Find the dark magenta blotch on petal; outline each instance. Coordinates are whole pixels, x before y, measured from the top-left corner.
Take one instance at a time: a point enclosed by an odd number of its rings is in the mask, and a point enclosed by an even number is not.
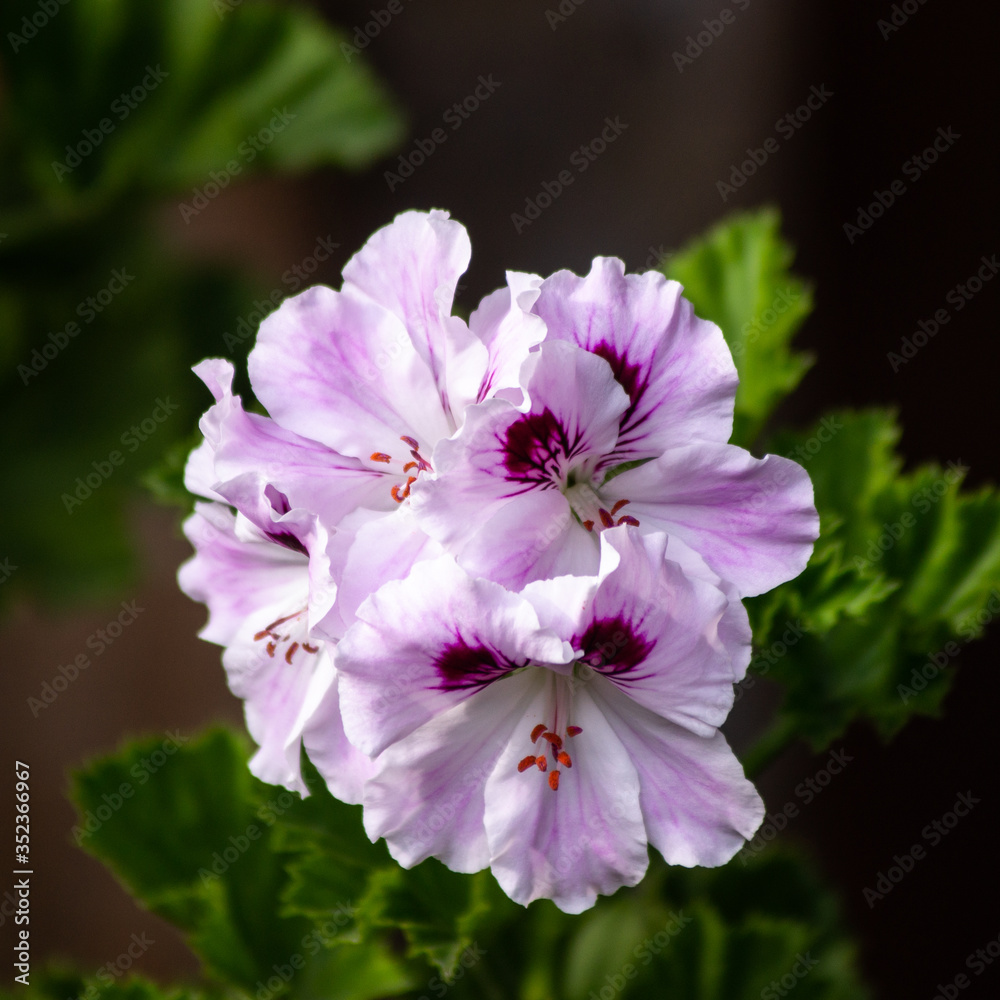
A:
[[[461,637],[455,643],[446,647],[435,659],[435,666],[442,681],[438,688],[447,691],[451,691],[483,687],[514,669],[515,665],[496,652],[482,645],[469,646]]]
[[[507,481],[547,488],[560,487],[564,464],[576,456],[581,446],[583,434],[578,430],[571,436],[552,412],[547,408],[540,413],[529,413],[519,418],[508,427],[503,445]]]
[[[572,644],[575,649],[583,653],[581,662],[604,674],[616,676],[629,674],[645,661],[656,645],[656,640],[649,641],[633,627],[632,623],[619,617],[610,619],[603,619],[592,622],[582,636],[574,637]],[[623,681],[629,678],[620,677]],[[640,679],[636,676],[631,679]]]
[[[637,406],[648,386],[648,375],[640,379],[642,365],[628,363],[627,355],[619,354],[613,346],[605,341],[601,342],[589,348],[591,352],[609,362],[616,380],[628,394],[630,402],[628,407],[621,417],[620,426],[627,427],[634,414]]]

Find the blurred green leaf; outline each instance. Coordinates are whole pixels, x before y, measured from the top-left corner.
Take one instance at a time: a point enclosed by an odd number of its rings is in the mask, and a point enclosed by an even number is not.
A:
[[[5,7],[5,22],[13,27],[0,58],[0,385],[4,402],[0,447],[19,496],[17,531],[0,540],[0,554],[19,569],[0,593],[4,606],[24,595],[49,601],[103,600],[122,587],[132,566],[123,510],[144,477],[161,499],[177,499],[181,458],[176,443],[190,439],[198,412],[210,402],[189,368],[206,355],[230,354],[234,339],[225,336],[250,309],[255,288],[222,268],[185,263],[166,243],[160,199],[171,198],[175,221],[191,223],[218,192],[254,172],[302,170],[325,163],[359,169],[390,150],[401,137],[402,124],[393,102],[356,52],[343,49],[344,36],[304,8],[266,2],[225,5],[202,0],[138,4],[117,0],[78,0],[57,6],[40,27],[38,0],[16,0]],[[159,401],[170,401],[169,415],[149,433],[133,431],[164,411]],[[238,337],[237,353],[244,358],[251,341]]]
[[[24,187],[51,210],[77,216],[127,192],[169,193],[191,186],[208,201],[232,180],[262,170],[302,170],[325,163],[358,169],[391,149],[403,136],[402,121],[384,87],[357,56],[348,59],[340,47],[347,38],[305,8],[256,1],[225,12],[202,0],[177,0],[169,4],[131,3],[126,0],[75,0],[4,60],[9,92],[9,137],[17,146]],[[17,1],[7,18],[14,23],[37,12],[37,3]],[[19,237],[16,215],[11,238]]]
[[[842,932],[836,902],[800,858],[773,850],[744,866],[733,863],[718,869],[657,868],[642,885],[603,902],[569,926],[561,948],[565,1000],[584,1000],[609,994],[635,1000],[677,996],[697,1000],[753,1000],[782,996],[793,990],[804,1000],[861,1000],[868,995],[856,972],[854,950]]]
[[[780,401],[795,388],[813,361],[808,355],[790,350],[790,341],[812,309],[812,290],[788,270],[794,253],[780,235],[780,217],[776,211],[770,209],[731,217],[664,263],[665,275],[681,283],[697,314],[719,325],[732,351],[741,382],[736,397],[733,442],[749,448]]]

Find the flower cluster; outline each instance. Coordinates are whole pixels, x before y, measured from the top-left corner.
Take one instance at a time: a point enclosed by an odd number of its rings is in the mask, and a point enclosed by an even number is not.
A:
[[[341,291],[316,286],[290,299],[263,321],[248,366],[253,390],[270,417],[246,411],[232,391],[233,367],[224,360],[205,360],[195,369],[216,399],[201,421],[204,443],[189,457],[186,485],[204,499],[184,528],[197,553],[180,571],[181,587],[210,610],[203,637],[224,646],[223,663],[259,748],[250,765],[258,777],[306,793],[299,766],[302,745],[337,797],[364,806],[364,826],[406,867],[433,855],[458,872],[491,868],[507,894],[523,904],[544,896],[571,913],[644,876],[651,843],[671,865],[721,865],[757,830],[765,809],[719,730],[750,659],[750,629],[741,600],[794,577],[805,567],[819,528],[809,478],[799,465],[773,454],[759,460],[730,443],[737,374],[720,329],[696,316],[677,285],[657,273],[625,274],[621,260],[599,257],[584,278],[562,270],[545,279],[515,272],[464,321],[451,313],[456,284],[471,258],[467,232],[444,212],[407,212],[376,233],[345,267]]]

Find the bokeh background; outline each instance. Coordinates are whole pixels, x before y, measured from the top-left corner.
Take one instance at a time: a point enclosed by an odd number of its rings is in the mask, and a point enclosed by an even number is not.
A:
[[[459,298],[467,309],[503,281],[503,269],[585,271],[596,254],[619,255],[633,271],[648,268],[732,210],[775,204],[797,253],[796,270],[816,284],[816,310],[797,341],[819,358],[780,416],[803,425],[834,405],[892,404],[901,411],[906,459],[965,463],[971,486],[1000,480],[997,317],[1000,313],[1000,280],[988,284],[959,312],[946,296],[1000,249],[996,77],[1000,10],[971,0],[856,3],[738,0],[562,0],[399,0],[400,10],[366,44],[363,57],[380,73],[409,119],[403,144],[361,173],[327,167],[278,178],[235,179],[199,216],[184,222],[175,197],[158,205],[154,223],[163,247],[204,269],[236,266],[248,276],[247,293],[190,360],[228,353],[223,337],[271,290],[288,291],[281,275],[313,254],[320,238],[339,244],[313,278],[337,286],[341,266],[372,231],[406,208],[445,207],[470,230],[474,257]],[[144,930],[156,942],[136,965],[144,973],[172,980],[197,968],[174,931],[134,905],[108,872],[72,844],[66,770],[131,735],[169,731],[192,734],[214,719],[240,723],[240,706],[226,688],[217,650],[195,638],[205,613],[177,591],[174,573],[190,551],[179,533],[177,513],[137,489],[124,509],[138,564],[130,583],[98,601],[56,601],[60,587],[19,586],[17,571],[2,585],[11,595],[0,631],[4,758],[32,764],[35,958],[62,956],[95,971]],[[790,825],[785,835],[806,844],[840,898],[877,997],[928,997],[962,970],[966,956],[999,934],[995,744],[1000,630],[964,650],[942,719],[914,721],[888,746],[859,724],[835,745],[854,759]],[[887,898],[870,908],[861,891],[967,790],[983,801]],[[133,599],[144,610],[56,701],[33,716],[29,700]],[[481,76],[500,84],[411,175],[391,190],[385,175],[477,87]],[[760,787],[772,812],[796,799],[794,787],[824,766],[803,747],[787,753],[766,770]],[[912,360],[894,372],[886,355],[943,306],[952,319]],[[70,362],[80,388],[110,368],[126,389],[131,373],[81,341]],[[850,243],[843,226],[898,178],[907,189],[870,229]],[[385,3],[315,3],[322,16],[354,36]],[[575,181],[520,233],[511,217],[568,167]],[[780,148],[724,201],[716,185],[771,136]],[[10,474],[5,476],[3,557],[16,550],[25,499]],[[569,158],[602,132],[607,117],[628,126],[581,174]],[[960,136],[916,181],[904,174],[904,163],[933,143],[941,128]],[[709,46],[679,68],[676,56],[726,7],[735,15]],[[764,688],[740,702],[731,724],[735,745],[768,705]],[[805,102],[814,87],[833,95],[786,139],[775,124]],[[16,396],[32,389],[6,381],[14,436],[33,411]],[[993,997],[1000,987],[1000,963],[963,991],[962,997]],[[71,419],[86,424],[91,410],[69,398]],[[890,21],[896,6],[899,26],[885,37],[877,22]],[[0,43],[0,79],[13,54]],[[58,286],[59,269],[33,278]]]

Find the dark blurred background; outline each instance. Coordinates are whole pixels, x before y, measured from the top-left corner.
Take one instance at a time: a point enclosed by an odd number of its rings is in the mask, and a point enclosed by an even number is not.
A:
[[[324,169],[295,180],[234,182],[198,219],[182,224],[174,201],[161,207],[162,239],[203,261],[237,263],[257,276],[262,289],[282,289],[281,275],[310,255],[321,236],[340,245],[314,278],[337,286],[341,266],[372,232],[405,208],[445,207],[470,230],[474,257],[459,299],[468,308],[503,281],[503,269],[585,271],[595,254],[619,255],[632,270],[646,269],[732,210],[775,203],[798,253],[795,270],[815,282],[817,308],[797,341],[819,359],[781,415],[804,424],[834,405],[893,404],[901,411],[906,461],[962,461],[972,486],[1000,480],[997,317],[1000,313],[1000,280],[987,283],[959,312],[947,295],[1000,249],[997,122],[998,8],[969,0],[869,4],[787,0],[458,2],[400,0],[402,8],[363,50],[411,115],[405,156],[486,78],[499,86],[393,191],[383,174],[398,170],[398,153],[359,176]],[[176,590],[175,569],[188,554],[173,511],[138,499],[129,514],[142,574],[116,601],[67,613],[21,601],[2,628],[5,757],[31,763],[34,810],[36,960],[62,955],[93,971],[123,951],[132,933],[146,932],[156,941],[136,967],[164,979],[196,969],[173,931],[136,907],[102,867],[73,846],[65,770],[133,734],[177,730],[188,735],[215,719],[240,720],[240,705],[226,690],[218,649],[195,638],[205,614]],[[881,998],[930,997],[963,970],[966,956],[998,937],[996,725],[1000,631],[965,650],[941,720],[915,720],[887,747],[861,725],[834,745],[854,759],[790,825],[785,835],[808,845],[837,893],[862,951],[863,968]],[[861,893],[967,790],[982,801],[887,898],[870,907]],[[119,612],[119,600],[134,600],[145,610],[70,688],[35,718],[26,703]],[[760,785],[771,812],[800,799],[793,789],[825,764],[804,749],[789,752],[766,771]],[[914,358],[894,372],[886,355],[942,307],[952,318]],[[575,181],[520,233],[511,217],[568,167]],[[898,179],[907,189],[881,217],[851,243],[843,227]],[[724,202],[717,185],[772,136],[779,149]],[[316,4],[325,16],[354,34],[384,2]],[[606,117],[628,126],[581,174],[569,158],[604,130]],[[775,125],[817,92],[831,95],[787,138]],[[734,17],[702,52],[688,46],[725,7]],[[997,996],[1000,964],[974,980],[962,997]],[[924,172],[911,163],[938,135],[958,136]],[[761,709],[761,699],[744,698],[733,722],[737,745],[742,719]],[[17,518],[17,483],[7,483],[5,521]],[[221,331],[206,353],[226,353]]]

